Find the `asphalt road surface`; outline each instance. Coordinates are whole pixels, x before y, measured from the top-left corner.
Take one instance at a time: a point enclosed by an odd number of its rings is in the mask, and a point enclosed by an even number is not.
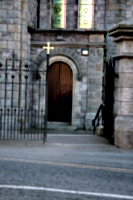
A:
[[[44,199],[48,200],[51,199],[56,200],[63,199],[63,200],[67,199],[71,200],[72,199],[86,199],[122,199],[120,198],[126,199],[129,195],[128,199],[133,199],[133,170],[126,169],[122,172],[120,168],[119,169],[100,167],[96,169],[90,169],[89,166],[75,164],[73,167],[72,164],[67,163],[65,167],[62,163],[53,163],[49,164],[37,161],[37,164],[29,160],[23,160],[19,163],[17,160],[13,161],[5,161],[1,159],[0,164],[0,200],[4,200],[25,199],[29,200],[40,199]],[[113,198],[108,194],[119,195],[119,197]],[[107,197],[103,197],[105,196],[100,193],[107,194]]]
[[[106,144],[90,145],[87,144],[87,136],[84,137],[85,143],[78,140],[78,144],[74,144],[71,139],[71,145],[69,141],[64,144],[63,141],[59,143],[53,141],[44,146],[37,144],[33,146],[29,143],[26,145],[22,143],[21,144],[9,143],[0,143],[0,200],[116,200],[121,199],[125,200],[128,199],[133,200],[133,151],[120,150],[107,143]]]

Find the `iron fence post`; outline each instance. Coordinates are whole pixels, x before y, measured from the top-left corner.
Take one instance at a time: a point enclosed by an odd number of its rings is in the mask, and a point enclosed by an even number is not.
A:
[[[48,76],[49,72],[48,74],[49,68],[49,54],[47,54],[47,62],[46,77],[46,94],[45,98],[46,96],[45,101],[45,117],[44,121],[45,119],[44,124],[45,124],[44,131],[44,135],[43,142],[45,142],[47,138],[47,122],[48,108]]]

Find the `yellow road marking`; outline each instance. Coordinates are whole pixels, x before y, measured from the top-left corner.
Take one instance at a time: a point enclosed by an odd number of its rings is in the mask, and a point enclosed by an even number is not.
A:
[[[56,166],[69,167],[80,168],[85,169],[100,170],[110,171],[117,172],[132,173],[133,173],[133,169],[119,168],[112,167],[96,166],[90,165],[80,164],[66,163],[58,162],[46,161],[34,160],[22,159],[16,158],[0,157],[0,161],[5,161],[20,162],[26,163],[39,164],[49,165]]]

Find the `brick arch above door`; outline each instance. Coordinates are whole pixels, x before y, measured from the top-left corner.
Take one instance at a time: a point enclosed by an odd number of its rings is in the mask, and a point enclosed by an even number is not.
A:
[[[66,56],[64,57],[68,58],[73,61],[77,69],[77,78],[78,80],[82,80],[82,76],[81,67],[82,65],[83,67],[84,63],[80,57],[80,55],[78,55],[75,51],[75,50],[68,48],[58,48],[56,47],[55,49],[50,52],[50,58],[57,56]],[[45,61],[43,60],[46,60],[46,52],[44,49],[37,57],[33,64],[33,68],[36,70],[40,67],[41,63]]]

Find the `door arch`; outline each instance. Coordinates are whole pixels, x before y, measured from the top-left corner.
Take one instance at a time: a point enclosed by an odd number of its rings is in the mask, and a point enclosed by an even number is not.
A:
[[[58,61],[59,62],[54,62],[49,68],[49,74],[48,93],[48,121],[61,122],[70,122],[71,124],[72,106],[72,92],[73,84],[72,86],[73,80],[73,76],[72,71],[68,64]]]

